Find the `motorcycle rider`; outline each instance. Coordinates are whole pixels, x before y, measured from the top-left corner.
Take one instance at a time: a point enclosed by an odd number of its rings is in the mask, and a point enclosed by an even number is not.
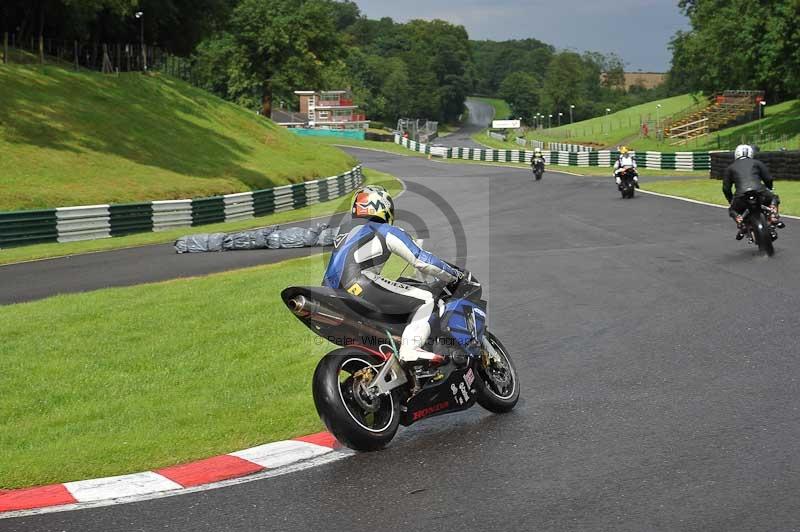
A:
[[[542,171],[544,171],[545,164],[545,160],[543,156],[541,148],[537,147],[534,150],[533,156],[531,160],[531,166],[535,169],[538,163],[542,166]]]
[[[397,255],[422,273],[447,283],[450,288],[463,276],[462,272],[452,267],[437,257],[419,247],[405,231],[394,225],[394,202],[390,195],[382,186],[365,186],[356,191],[353,197],[350,222],[342,225],[334,242],[334,247],[323,280],[323,286],[346,289],[352,295],[366,300],[388,314],[411,314],[411,320],[403,331],[399,353],[400,362],[407,365],[427,364],[436,365],[445,362],[445,357],[422,349],[431,332],[430,319],[435,307],[436,299],[432,292],[423,288],[389,280],[379,275],[392,254]]]
[[[763,205],[770,207],[771,213],[769,219],[770,224],[775,227],[782,228],[786,225],[780,220],[779,211],[780,197],[772,192],[773,180],[765,164],[758,160],[753,159],[754,151],[751,146],[742,144],[736,147],[734,154],[734,162],[726,168],[723,177],[722,191],[730,205],[729,214],[736,222],[738,229],[736,239],[740,240],[744,237],[743,214],[747,207],[744,198],[745,192],[757,191],[761,198]],[[732,188],[735,184],[737,194],[733,195]]]
[[[622,183],[621,174],[625,172],[628,168],[632,168],[634,172],[633,180],[635,188],[639,188],[639,184],[636,160],[630,152],[629,148],[622,146],[619,149],[619,156],[614,166],[613,178],[615,178],[615,182],[620,190],[622,189]]]

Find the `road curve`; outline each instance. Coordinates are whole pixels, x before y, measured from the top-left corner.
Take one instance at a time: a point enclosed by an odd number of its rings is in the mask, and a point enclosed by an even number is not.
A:
[[[438,138],[432,143],[450,147],[482,148],[483,146],[477,143],[471,138],[473,134],[478,133],[490,125],[494,116],[494,109],[491,105],[475,99],[469,98],[464,102],[469,112],[466,123],[457,131],[447,136]]]
[[[215,490],[132,504],[0,521],[3,532],[143,530],[217,531],[292,530],[373,531],[377,528],[412,530],[792,530],[800,526],[800,416],[800,348],[797,337],[800,296],[800,234],[790,225],[777,243],[778,253],[770,260],[755,257],[751,247],[733,240],[734,228],[723,210],[654,196],[622,201],[608,179],[546,173],[542,182],[533,182],[528,171],[475,165],[458,165],[372,152],[358,152],[365,165],[401,176],[410,187],[397,206],[418,217],[430,233],[428,248],[449,258],[464,248],[451,235],[465,230],[467,263],[488,288],[490,326],[515,356],[523,390],[517,410],[502,417],[478,409],[429,420],[402,431],[386,451],[364,454],[302,472]],[[459,224],[449,220],[440,196],[459,213]]]

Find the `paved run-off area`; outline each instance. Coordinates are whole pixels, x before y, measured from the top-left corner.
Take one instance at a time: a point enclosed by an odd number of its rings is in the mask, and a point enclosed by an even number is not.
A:
[[[460,253],[487,288],[490,326],[515,356],[523,388],[521,402],[512,414],[496,417],[476,408],[462,414],[428,420],[401,432],[389,448],[288,475],[209,491],[139,503],[1,521],[3,530],[365,530],[381,527],[411,530],[789,530],[800,527],[797,493],[800,489],[800,343],[797,337],[800,296],[800,235],[793,223],[783,232],[773,259],[756,258],[752,247],[733,240],[734,228],[722,209],[645,195],[623,202],[608,179],[547,173],[541,182],[533,182],[528,171],[476,165],[457,165],[359,150],[366,165],[402,177],[409,189],[397,202],[402,216],[426,236],[426,246],[447,258]],[[218,269],[237,267],[222,253]],[[158,253],[147,255],[148,269],[158,264]]]

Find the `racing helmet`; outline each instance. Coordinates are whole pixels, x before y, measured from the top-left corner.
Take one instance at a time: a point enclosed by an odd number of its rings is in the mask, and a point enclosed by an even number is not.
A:
[[[540,157],[542,156],[542,152],[541,148],[538,148],[538,147],[534,149],[534,154],[536,157]]]
[[[734,154],[734,158],[737,160],[743,158],[753,158],[753,154],[754,150],[750,145],[743,144],[736,147]]]
[[[620,146],[619,148],[619,152],[620,156],[624,156],[628,154],[630,151],[628,147],[626,146]]]
[[[394,220],[394,203],[392,197],[383,187],[375,185],[368,185],[360,188],[354,193],[351,212],[353,218],[363,218],[378,222],[392,224]]]

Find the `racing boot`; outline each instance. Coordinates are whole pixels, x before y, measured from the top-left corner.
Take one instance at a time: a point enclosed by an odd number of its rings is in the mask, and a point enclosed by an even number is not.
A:
[[[639,183],[638,176],[634,176],[633,180],[635,188],[639,189]]]
[[[769,219],[770,224],[776,228],[780,229],[785,228],[785,223],[781,220],[778,207],[777,205],[773,205],[770,207],[771,213]]]
[[[742,216],[738,215],[735,218],[738,230],[736,236],[736,240],[739,241],[743,239],[745,235],[745,228],[744,230],[743,220]]]

